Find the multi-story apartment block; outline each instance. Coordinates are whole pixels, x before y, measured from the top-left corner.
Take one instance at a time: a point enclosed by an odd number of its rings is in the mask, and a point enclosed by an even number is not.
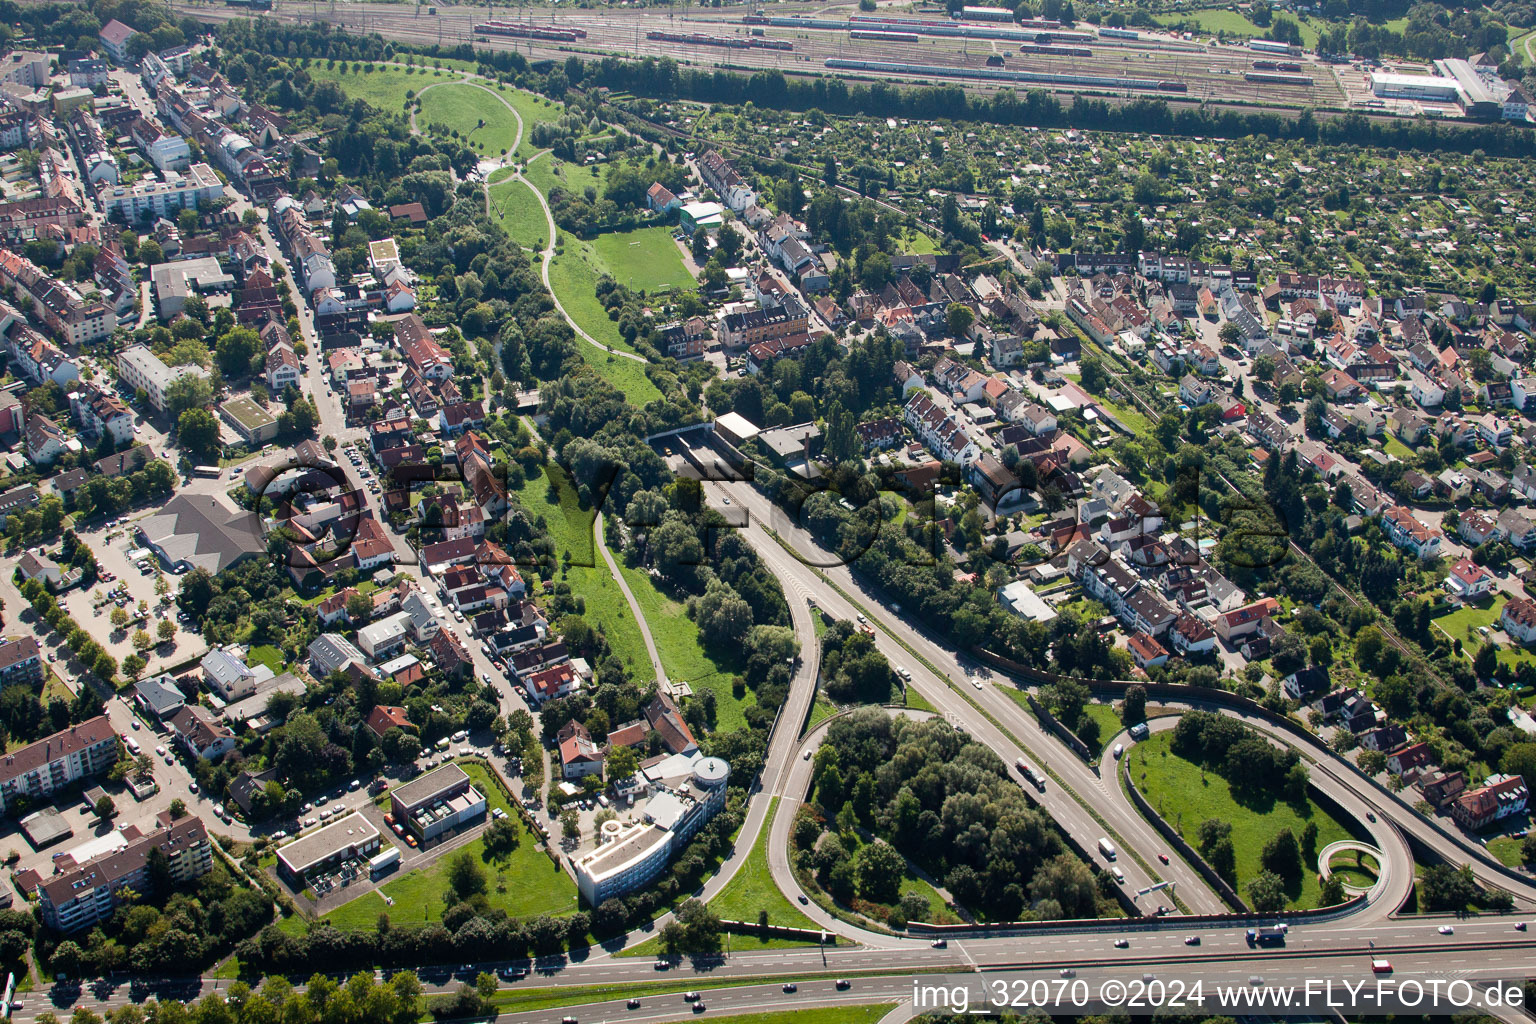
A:
[[[121,385],[136,391],[141,390],[145,391],[152,406],[159,411],[165,411],[165,390],[176,380],[188,375],[207,376],[207,371],[195,365],[168,367],[144,345],[132,345],[122,350],[118,355],[118,366]]]
[[[37,238],[39,233],[49,229],[65,230],[81,223],[85,211],[67,196],[51,197],[44,196],[10,202],[0,203],[0,238],[11,243],[21,242]]]
[[[41,650],[35,638],[27,636],[0,640],[0,688],[12,685],[36,685],[42,683],[43,675]]]
[[[114,325],[114,320],[109,307],[98,301],[87,301],[71,286],[52,277],[24,257],[8,249],[0,248],[0,283],[15,289],[19,297],[29,298],[35,315],[67,343],[79,346],[109,335]]]
[[[181,885],[210,872],[213,864],[211,842],[201,818],[193,815],[171,823],[167,814],[161,827],[143,835],[133,826],[123,833],[128,845],[73,866],[37,883],[35,889],[44,924],[57,931],[67,933],[78,932],[110,917],[117,907],[126,889],[141,895],[150,895],[155,881],[149,870],[149,854],[154,850],[163,855],[170,882]]]
[[[59,788],[104,771],[116,761],[118,756],[118,738],[107,717],[103,715],[47,737],[0,757],[0,814],[8,813],[19,797],[37,800],[46,798]]]
[[[223,196],[224,186],[210,166],[204,162],[190,166],[185,174],[168,170],[162,171],[165,181],[146,181],[131,185],[121,185],[103,190],[99,197],[104,211],[108,216],[119,215],[130,226],[145,220],[173,215],[183,209],[196,209],[204,203],[211,203]]]
[[[73,393],[70,397],[71,410],[85,432],[97,438],[108,433],[117,444],[132,440],[134,432],[134,421],[132,413],[117,396],[109,392],[92,387],[84,391]]]

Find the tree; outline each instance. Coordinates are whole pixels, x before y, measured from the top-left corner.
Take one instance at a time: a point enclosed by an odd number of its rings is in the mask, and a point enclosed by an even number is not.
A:
[[[141,653],[146,652],[156,644],[153,638],[146,630],[140,630],[134,632],[131,642],[136,651]]]
[[[1095,913],[1097,888],[1092,872],[1083,861],[1069,854],[1061,854],[1041,864],[1031,880],[1029,888],[1030,896],[1037,906],[1046,902],[1053,903],[1060,916],[1070,918],[1090,917]]]
[[[1122,723],[1128,726],[1145,721],[1146,701],[1146,689],[1140,685],[1133,685],[1126,690],[1121,711],[1121,717]]]
[[[104,821],[109,820],[116,815],[117,811],[114,802],[110,796],[103,794],[96,802],[93,809],[97,817]]]
[[[1341,879],[1336,875],[1330,875],[1322,884],[1319,902],[1320,907],[1333,906],[1345,902],[1347,897]]]
[[[1523,863],[1529,867],[1536,867],[1536,832],[1528,832],[1526,837],[1521,846],[1521,852]]]
[[[1488,680],[1492,678],[1498,665],[1497,658],[1497,652],[1493,643],[1483,643],[1479,648],[1473,660],[1473,671],[1480,680]]]
[[[463,899],[485,892],[487,887],[487,874],[470,851],[464,849],[450,859],[448,869],[448,879],[453,892]]]
[[[1253,910],[1259,913],[1272,913],[1283,909],[1287,903],[1284,880],[1278,875],[1269,871],[1262,871],[1250,881],[1247,888],[1248,900]]]
[[[566,840],[574,841],[581,837],[579,819],[574,808],[566,807],[561,813],[560,818],[563,836]]]
[[[51,968],[55,974],[67,977],[77,977],[80,973],[84,957],[84,953],[81,947],[73,940],[65,940],[57,946],[50,961]]]
[[[1303,866],[1300,845],[1295,835],[1288,827],[1277,832],[1266,844],[1261,853],[1261,863],[1266,870],[1274,873],[1291,882],[1299,880],[1303,871]]]
[[[512,822],[510,818],[502,818],[493,821],[483,833],[482,840],[487,854],[497,859],[509,856],[518,846],[520,842],[519,830]]]
[[[974,322],[975,316],[974,312],[969,306],[959,302],[951,302],[947,308],[946,313],[946,319],[950,334],[955,337],[962,338],[966,336],[967,332]]]
[[[126,609],[122,607],[114,607],[109,616],[109,621],[114,628],[120,630],[124,628],[131,619]]]
[[[900,881],[905,871],[905,863],[901,854],[883,840],[877,840],[861,848],[855,858],[855,872],[859,894],[866,899],[879,903],[890,903],[898,898]]]
[[[158,640],[163,643],[171,641],[175,635],[175,625],[170,619],[161,619],[158,623],[156,629]]]
[[[605,767],[605,775],[609,782],[616,782],[630,778],[638,768],[638,757],[633,748],[628,746],[620,746],[613,750],[607,757]]]
[[[180,443],[196,457],[200,458],[207,457],[216,446],[218,437],[218,425],[211,413],[202,408],[192,408],[182,413],[177,421],[178,438]]]
[[[1241,332],[1236,323],[1231,321],[1228,321],[1223,323],[1218,332],[1219,341],[1224,345],[1235,346],[1241,336]]]
[[[186,815],[187,809],[184,801],[180,798],[174,798],[171,802],[168,809],[172,820],[178,820]]]
[[[165,398],[166,410],[171,417],[179,419],[180,415],[190,409],[207,407],[213,400],[214,394],[212,385],[208,380],[200,376],[188,373],[171,382],[165,389]]]

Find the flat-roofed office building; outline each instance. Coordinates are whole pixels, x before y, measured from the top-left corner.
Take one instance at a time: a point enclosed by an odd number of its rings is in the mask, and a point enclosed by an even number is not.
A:
[[[424,842],[478,819],[487,813],[486,797],[475,789],[468,775],[458,765],[448,764],[395,789],[392,793],[391,804],[396,820]]]

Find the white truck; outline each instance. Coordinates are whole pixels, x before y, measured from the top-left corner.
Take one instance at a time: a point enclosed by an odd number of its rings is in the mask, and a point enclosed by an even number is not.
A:
[[[1098,842],[1098,849],[1107,861],[1114,861],[1117,856],[1116,848],[1112,842],[1106,837],[1102,837]]]

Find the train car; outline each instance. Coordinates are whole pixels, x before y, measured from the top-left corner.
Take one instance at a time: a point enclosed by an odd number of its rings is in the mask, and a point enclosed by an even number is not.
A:
[[[1034,33],[1034,42],[1044,45],[1054,43],[1088,43],[1096,41],[1097,37],[1088,33],[1056,30],[1050,31],[1041,31]]]
[[[824,66],[831,69],[923,76],[1094,88],[1153,91],[1188,91],[1183,82],[1123,77],[1026,71],[994,68],[965,68],[943,65],[912,64],[900,62],[837,58],[824,60]]]
[[[741,23],[749,25],[765,25],[769,23],[769,18],[760,10],[757,14],[742,16]]]
[[[1018,52],[1032,54],[1054,56],[1091,57],[1093,53],[1091,49],[1084,47],[1074,47],[1028,44],[1021,44]]]
[[[1259,52],[1297,56],[1301,55],[1301,47],[1297,45],[1262,39],[1251,39],[1248,43],[1249,48]]]
[[[1277,62],[1272,61],[1262,60],[1252,61],[1252,67],[1254,70],[1267,71],[1273,71],[1278,70]]]
[[[646,33],[647,40],[660,41],[738,49],[756,48],[785,51],[793,49],[793,44],[787,41],[754,38],[709,36],[702,33],[681,33],[657,31],[653,30]]]
[[[1021,19],[1018,23],[1021,28],[1044,29],[1058,29],[1062,27],[1061,22],[1057,20],[1049,19]]]
[[[916,33],[888,32],[869,30],[860,30],[856,29],[849,32],[850,39],[860,39],[907,43],[917,43],[920,38]]]
[[[1276,70],[1283,72],[1298,73],[1302,71],[1301,65],[1293,62],[1280,62],[1275,65]]]
[[[1245,79],[1250,82],[1263,83],[1310,86],[1314,84],[1312,79],[1308,75],[1277,72],[1251,72],[1245,73]]]
[[[486,36],[502,36],[543,40],[571,42],[586,38],[587,33],[584,29],[574,28],[558,28],[550,26],[538,26],[526,24],[491,21],[474,24],[472,28],[474,33]]]
[[[1098,33],[1101,38],[1132,40],[1139,40],[1140,36],[1139,31],[1135,30],[1111,28],[1100,28]]]

